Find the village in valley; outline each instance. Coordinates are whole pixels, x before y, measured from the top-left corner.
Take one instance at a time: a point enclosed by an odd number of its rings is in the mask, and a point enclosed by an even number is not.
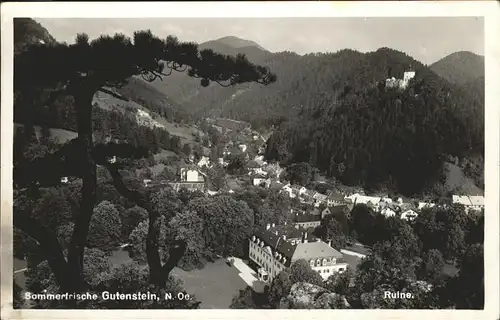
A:
[[[176,191],[200,192],[208,197],[220,194],[235,194],[250,188],[273,191],[286,196],[293,202],[288,213],[292,223],[279,225],[270,221],[249,239],[248,261],[233,256],[227,259],[241,272],[240,277],[255,290],[262,291],[265,285],[271,283],[281,270],[290,267],[291,263],[300,259],[306,259],[313,270],[317,271],[325,280],[334,273],[341,273],[349,267],[353,268],[370,253],[370,246],[354,241],[347,243],[345,247],[333,247],[330,241],[325,241],[314,235],[315,231],[328,216],[342,215],[348,218],[356,205],[361,205],[387,218],[394,217],[410,222],[414,220],[422,210],[453,205],[462,205],[467,213],[472,211],[479,212],[484,211],[484,195],[454,195],[450,198],[441,197],[435,201],[384,195],[368,195],[360,188],[336,185],[321,175],[314,175],[318,180],[310,182],[325,191],[320,192],[286,180],[286,169],[281,167],[279,163],[270,163],[265,160],[266,138],[260,133],[250,128],[249,124],[229,119],[207,119],[205,125],[207,132],[203,137],[196,136],[198,141],[204,141],[206,149],[214,151],[196,155],[192,147],[182,149],[188,151],[180,157],[172,155],[166,157],[179,161],[173,168],[177,169],[176,174],[167,180],[162,172],[155,174],[148,168],[147,178],[142,180],[145,188],[157,190],[164,188],[171,188]],[[404,80],[387,79],[386,86],[406,88],[408,81],[414,76],[414,72],[405,73]],[[211,171],[217,169],[223,172],[222,185],[216,185],[211,179]],[[145,125],[159,126],[147,112],[142,111],[139,115],[142,119],[149,119]],[[219,157],[214,157],[217,147],[222,150]],[[213,143],[207,136],[213,137],[215,131],[216,137]],[[116,163],[116,156],[108,160]],[[166,166],[163,171],[173,171]],[[222,140],[227,142],[216,147]],[[67,182],[66,176],[60,182]]]

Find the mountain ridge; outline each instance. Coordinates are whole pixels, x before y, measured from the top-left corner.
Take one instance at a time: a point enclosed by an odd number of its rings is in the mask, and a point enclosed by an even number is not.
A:
[[[226,36],[224,37],[207,41],[200,44],[201,45],[205,44],[209,42],[218,42],[230,46],[234,48],[255,47],[261,50],[266,51],[270,51],[264,48],[256,42],[251,40],[249,40],[234,36]]]
[[[484,76],[485,72],[485,67],[484,56],[468,51],[457,51],[442,58],[429,66],[430,69],[443,78],[458,85],[463,85],[476,79]]]

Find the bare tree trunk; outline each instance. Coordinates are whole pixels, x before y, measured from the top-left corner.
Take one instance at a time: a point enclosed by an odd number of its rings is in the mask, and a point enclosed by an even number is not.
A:
[[[146,253],[149,266],[150,270],[150,282],[158,285],[162,286],[161,279],[161,259],[159,253],[159,241],[160,227],[161,217],[159,213],[154,210],[152,211],[148,211],[149,215],[149,220],[148,233],[146,243]]]
[[[81,162],[80,164],[82,171],[83,184],[80,211],[76,218],[74,230],[70,245],[68,256],[68,261],[72,278],[74,282],[74,287],[76,291],[84,290],[86,286],[83,277],[83,256],[89,230],[90,223],[97,197],[96,196],[97,183],[96,172],[96,165],[92,155],[93,142],[92,127],[92,103],[93,93],[89,90],[82,90],[74,95],[77,112],[77,120],[78,138],[82,146]]]

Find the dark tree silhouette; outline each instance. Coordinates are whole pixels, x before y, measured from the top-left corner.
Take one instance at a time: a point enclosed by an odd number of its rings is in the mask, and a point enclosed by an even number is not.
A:
[[[52,106],[55,100],[62,96],[72,96],[75,104],[78,137],[56,152],[33,162],[21,161],[22,167],[30,172],[41,172],[32,176],[24,174],[16,184],[37,185],[55,184],[63,175],[83,178],[80,212],[77,217],[66,260],[55,235],[39,226],[27,215],[15,215],[14,225],[36,239],[40,244],[62,290],[71,291],[84,291],[88,286],[83,279],[83,254],[87,239],[90,221],[97,197],[96,163],[104,165],[110,171],[115,186],[120,193],[148,211],[149,215],[149,227],[147,243],[147,254],[150,271],[150,283],[164,287],[170,271],[182,256],[186,244],[180,243],[172,249],[169,260],[163,266],[158,252],[159,214],[148,201],[143,193],[130,189],[124,184],[117,164],[108,164],[104,157],[96,154],[93,142],[93,109],[92,100],[95,93],[99,91],[113,94],[112,88],[123,87],[131,76],[140,76],[148,82],[168,76],[174,71],[187,71],[189,76],[201,79],[201,86],[207,86],[213,81],[225,87],[248,82],[256,82],[266,85],[275,81],[277,77],[266,68],[249,62],[243,54],[233,57],[215,53],[211,50],[198,50],[197,44],[179,42],[177,38],[170,36],[163,41],[148,31],[134,32],[133,40],[119,33],[113,36],[105,35],[91,41],[85,33],[77,35],[75,43],[70,45],[61,43],[33,44],[15,56],[14,70],[15,76],[14,82],[17,111],[25,116],[23,120],[29,134],[34,119],[44,105]]]

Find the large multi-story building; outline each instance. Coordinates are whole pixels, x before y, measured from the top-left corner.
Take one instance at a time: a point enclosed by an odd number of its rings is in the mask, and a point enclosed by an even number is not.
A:
[[[309,262],[312,269],[316,271],[325,279],[334,273],[345,271],[348,265],[343,258],[343,254],[333,248],[328,244],[309,234],[302,229],[298,229],[291,225],[287,225],[277,226],[268,224],[266,227],[259,230],[250,238],[249,245],[249,257],[258,267],[258,278],[263,281],[270,282],[283,270],[287,268],[294,262],[298,260],[303,259]]]

